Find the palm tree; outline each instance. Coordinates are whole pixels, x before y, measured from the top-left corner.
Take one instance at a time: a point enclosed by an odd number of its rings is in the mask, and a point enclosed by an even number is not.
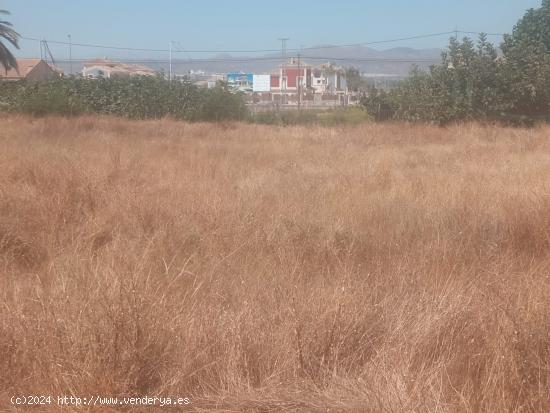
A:
[[[15,58],[11,52],[1,40],[4,39],[18,49],[19,48],[18,43],[19,34],[14,30],[12,29],[12,25],[10,22],[1,20],[1,15],[9,15],[10,13],[5,10],[0,10],[0,65],[3,66],[6,71],[12,69],[17,69],[17,62]]]

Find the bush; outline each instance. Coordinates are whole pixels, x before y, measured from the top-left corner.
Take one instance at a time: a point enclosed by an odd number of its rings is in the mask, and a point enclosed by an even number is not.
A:
[[[63,84],[56,81],[44,83],[45,84],[34,83],[20,90],[21,98],[15,102],[14,109],[19,112],[37,115],[57,114],[72,115],[80,114],[86,111],[86,106],[80,97],[72,92]]]
[[[231,120],[236,121],[245,119],[247,115],[247,109],[244,100],[240,94],[231,93],[224,85],[219,85],[214,88],[204,90],[201,96],[199,106],[195,116],[196,120],[211,121],[224,121]]]

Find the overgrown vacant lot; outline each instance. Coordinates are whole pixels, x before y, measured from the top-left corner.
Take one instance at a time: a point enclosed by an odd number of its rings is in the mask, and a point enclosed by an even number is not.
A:
[[[17,409],[8,402],[11,395],[190,396],[189,410],[219,412],[375,412],[550,411],[550,128],[514,129],[474,125],[442,127],[367,124],[356,128],[281,128],[235,124],[190,124],[168,121],[135,122],[96,117],[36,119],[12,116],[0,118],[0,411],[61,411],[57,405]],[[62,410],[112,412],[119,410],[100,407]],[[132,409],[123,411],[173,411],[167,408]]]

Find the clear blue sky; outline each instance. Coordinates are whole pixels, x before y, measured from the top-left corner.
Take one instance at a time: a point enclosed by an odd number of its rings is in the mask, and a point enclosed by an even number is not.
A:
[[[288,48],[324,44],[356,43],[453,30],[455,26],[466,31],[509,32],[528,7],[539,7],[541,0],[386,0],[303,1],[283,0],[228,1],[214,0],[204,1],[172,0],[153,1],[147,0],[0,0],[0,9],[8,9],[13,15],[9,18],[21,35],[64,41],[70,33],[74,42],[149,48],[167,48],[169,40],[179,41],[187,49],[275,49],[280,47],[278,37],[290,37]],[[378,46],[384,48],[403,46],[419,48],[444,47],[447,43],[447,37],[420,39]],[[37,42],[22,41],[18,56],[39,56],[40,50]],[[97,51],[75,47],[72,54],[78,58],[93,55],[115,55],[110,51]],[[63,46],[52,46],[56,53],[67,53]]]

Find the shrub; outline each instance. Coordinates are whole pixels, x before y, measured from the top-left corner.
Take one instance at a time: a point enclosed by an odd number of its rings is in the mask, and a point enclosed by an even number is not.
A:
[[[204,90],[200,98],[200,102],[195,116],[196,120],[213,121],[242,120],[246,118],[247,114],[247,109],[241,94],[231,93],[224,85],[219,85],[211,89]]]
[[[56,81],[45,83],[32,83],[27,87],[20,90],[21,97],[15,101],[15,110],[19,112],[37,115],[57,114],[72,115],[80,114],[86,111],[86,106],[82,99],[63,84]]]

